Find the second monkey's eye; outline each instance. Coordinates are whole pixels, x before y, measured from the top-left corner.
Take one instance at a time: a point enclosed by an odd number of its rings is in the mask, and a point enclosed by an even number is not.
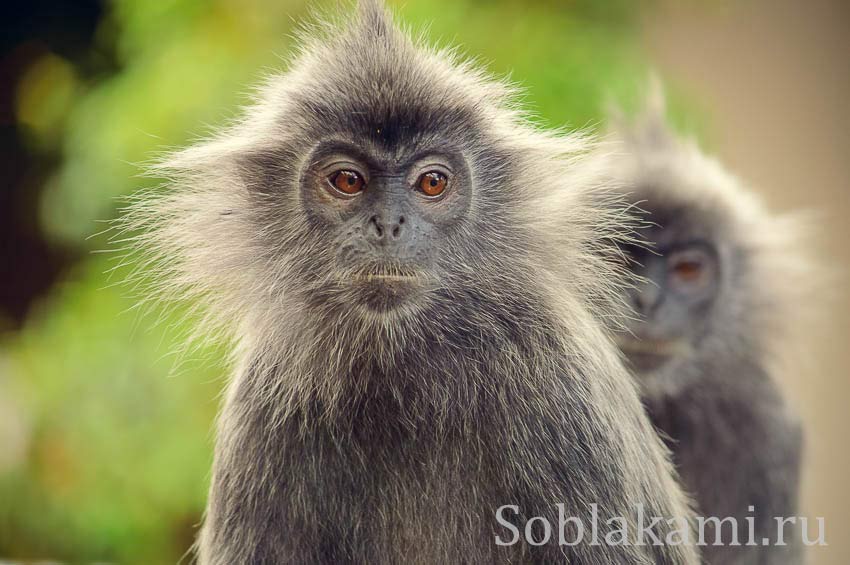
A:
[[[673,268],[674,274],[680,279],[687,282],[696,282],[702,275],[704,266],[699,260],[684,260],[676,263]]]
[[[330,175],[327,179],[333,188],[347,195],[353,195],[362,191],[365,187],[365,181],[362,175],[353,170],[339,170]]]
[[[680,290],[695,291],[705,288],[714,277],[714,263],[712,257],[702,249],[687,249],[673,253],[668,259],[668,271],[672,281]]]
[[[442,173],[435,171],[431,171],[420,176],[417,182],[417,188],[426,195],[430,197],[440,196],[445,190],[448,184],[448,178]]]

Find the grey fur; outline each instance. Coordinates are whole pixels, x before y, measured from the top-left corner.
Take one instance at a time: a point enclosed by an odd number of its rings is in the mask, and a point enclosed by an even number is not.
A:
[[[289,563],[423,563],[569,562],[577,564],[696,563],[694,548],[679,546],[544,546],[496,547],[494,535],[510,536],[495,523],[495,510],[503,504],[519,504],[524,516],[545,516],[558,525],[556,503],[565,503],[568,514],[586,516],[591,502],[599,504],[601,518],[623,516],[634,530],[634,505],[642,504],[647,515],[686,518],[691,514],[663,447],[642,411],[635,386],[619,361],[614,343],[599,322],[616,300],[616,275],[601,251],[624,230],[623,212],[591,205],[599,173],[582,136],[545,134],[531,127],[514,104],[513,91],[447,52],[434,52],[398,29],[377,2],[362,2],[356,16],[320,25],[307,36],[288,73],[271,77],[240,121],[212,138],[171,156],[154,171],[173,180],[170,190],[142,195],[125,216],[123,229],[143,232],[136,241],[148,256],[160,292],[204,303],[208,330],[223,330],[234,339],[234,372],[219,419],[212,488],[197,553],[202,564]],[[329,135],[350,139],[365,150],[398,155],[428,142],[457,147],[469,164],[473,188],[469,212],[451,232],[434,235],[431,286],[396,307],[380,311],[363,306],[363,296],[339,282],[336,225],[307,217],[299,186],[312,146]],[[662,523],[660,536],[678,527]]]
[[[737,517],[743,545],[747,542],[745,518],[755,516],[755,546],[729,547],[729,529],[722,547],[704,546],[703,557],[710,564],[794,564],[803,561],[798,526],[785,527],[787,546],[761,546],[764,537],[776,542],[776,518],[797,516],[803,434],[799,420],[783,399],[774,376],[787,365],[788,352],[793,351],[795,336],[788,331],[800,322],[799,304],[811,302],[805,291],[814,272],[801,248],[805,224],[798,216],[769,215],[756,197],[691,142],[677,139],[666,123],[661,92],[657,86],[646,112],[632,125],[621,123],[617,132],[621,145],[611,152],[609,165],[628,198],[645,210],[656,226],[643,229],[649,241],[671,249],[697,239],[711,242],[717,253],[719,273],[712,303],[690,319],[690,327],[681,331],[676,346],[661,347],[645,340],[662,340],[673,313],[660,313],[665,301],[677,300],[672,292],[665,294],[663,281],[651,280],[629,292],[636,309],[620,341],[642,388],[645,406],[673,452],[674,460],[685,484],[696,499],[698,516]],[[633,264],[639,275],[646,275],[647,265]],[[644,293],[650,291],[654,305],[648,307]],[[707,543],[714,541],[713,529],[707,530]]]

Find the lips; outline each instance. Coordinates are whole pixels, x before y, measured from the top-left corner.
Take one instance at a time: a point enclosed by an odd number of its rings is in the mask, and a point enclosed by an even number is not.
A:
[[[620,336],[617,340],[617,344],[626,356],[633,367],[640,372],[656,370],[673,358],[689,353],[690,346],[683,340],[658,340],[627,336]]]
[[[388,268],[348,273],[344,280],[347,285],[355,288],[356,295],[351,295],[355,303],[362,305],[372,312],[387,312],[392,311],[404,304],[408,304],[418,296],[425,287],[423,283],[426,279],[421,275],[411,270],[404,270],[397,268]]]
[[[416,270],[408,266],[396,264],[374,264],[363,268],[350,271],[344,274],[349,279],[359,283],[377,283],[386,284],[413,283],[422,278],[420,273]]]
[[[417,277],[411,274],[371,273],[361,273],[353,275],[353,277],[356,281],[369,283],[373,282],[390,283],[402,283],[415,281]]]

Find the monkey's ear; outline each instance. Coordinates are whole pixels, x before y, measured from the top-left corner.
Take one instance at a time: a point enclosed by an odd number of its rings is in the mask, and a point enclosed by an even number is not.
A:
[[[275,149],[258,149],[244,152],[234,156],[234,171],[242,186],[251,192],[262,193],[272,193],[283,192],[294,186],[299,176],[299,172],[292,164],[297,162],[297,155],[291,150],[283,147]]]

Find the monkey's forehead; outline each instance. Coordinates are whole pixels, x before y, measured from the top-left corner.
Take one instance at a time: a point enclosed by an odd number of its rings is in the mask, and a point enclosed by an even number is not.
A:
[[[402,143],[449,137],[459,141],[483,130],[486,126],[486,116],[479,102],[466,96],[440,77],[430,78],[416,74],[413,70],[389,66],[385,69],[352,68],[344,74],[340,71],[320,72],[313,76],[307,88],[293,93],[290,110],[301,119],[307,129],[319,135],[346,133],[359,138],[367,137],[376,142],[390,146]],[[281,118],[287,122],[288,115]]]
[[[649,188],[639,188],[631,196],[636,199],[637,205],[646,212],[645,220],[649,223],[644,230],[653,240],[659,243],[688,239],[699,239],[711,241],[721,240],[731,230],[737,229],[733,217],[708,201],[684,197],[668,191],[660,191]]]

